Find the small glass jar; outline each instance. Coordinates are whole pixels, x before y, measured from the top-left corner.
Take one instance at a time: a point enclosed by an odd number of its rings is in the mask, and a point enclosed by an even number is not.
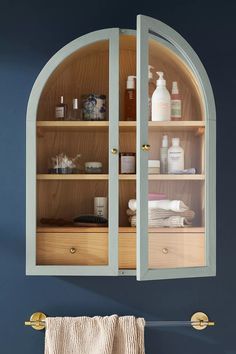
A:
[[[119,156],[120,157],[119,162],[119,166],[120,174],[135,174],[136,172],[136,153],[131,152],[127,152],[125,153],[120,153]]]
[[[160,174],[160,161],[158,160],[148,160],[148,174]]]
[[[85,165],[85,173],[94,174],[98,174],[102,173],[102,163],[100,162],[86,162]]]

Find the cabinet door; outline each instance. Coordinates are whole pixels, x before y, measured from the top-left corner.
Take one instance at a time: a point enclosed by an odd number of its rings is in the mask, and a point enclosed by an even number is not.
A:
[[[215,129],[215,108],[212,90],[206,73],[198,57],[186,41],[176,32],[166,25],[154,19],[140,15],[137,19],[137,189],[136,214],[133,222],[137,221],[137,280],[146,280],[191,277],[211,276],[215,275]],[[162,71],[166,80],[168,90],[171,91],[172,82],[177,80],[181,96],[182,106],[181,121],[155,121],[149,120],[149,97],[152,93],[152,89],[148,82],[148,64],[154,67],[153,72]],[[160,160],[160,151],[163,135],[168,135],[169,148],[173,138],[179,138],[181,146],[184,150],[184,169],[196,168],[195,174],[181,174],[153,171],[148,170],[148,160]],[[182,201],[185,206],[173,203],[160,201],[160,199]]]
[[[108,29],[91,33],[75,40],[64,47],[46,64],[36,81],[29,100],[27,115],[27,274],[50,275],[118,275],[118,156],[119,132],[119,29]],[[73,219],[77,216],[94,214],[94,197],[106,197],[108,204],[108,224],[89,223],[90,219],[84,220],[84,224],[75,224]],[[62,153],[71,158],[81,154],[78,165],[68,174],[60,171],[50,165],[52,158]],[[62,94],[68,106],[68,116],[63,120],[55,119],[55,107]],[[73,115],[77,112],[72,111],[72,100],[76,96],[83,107],[83,117]],[[86,171],[85,162],[96,161],[102,162],[102,170],[96,171],[91,168]],[[104,109],[104,94],[106,98],[106,104]],[[98,115],[98,109],[104,116]],[[97,108],[90,109],[97,103]],[[94,93],[101,96],[89,95]]]

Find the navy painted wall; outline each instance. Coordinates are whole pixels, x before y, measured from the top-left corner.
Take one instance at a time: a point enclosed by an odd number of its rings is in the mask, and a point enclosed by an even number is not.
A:
[[[134,2],[121,0],[117,1],[102,0],[98,1],[58,0],[40,0],[34,1],[0,0],[0,157],[1,175],[0,188],[0,354],[19,354],[43,353],[44,334],[24,327],[23,323],[33,311],[41,310],[51,315],[79,315],[132,314],[150,319],[164,319],[168,320],[188,319],[190,314],[196,310],[206,310],[217,322],[217,326],[202,333],[196,332],[188,328],[154,329],[146,331],[146,346],[147,354],[236,354],[235,336],[236,298],[236,289],[234,265],[236,243],[235,230],[235,202],[236,198],[235,177],[235,150],[236,126],[235,103],[236,72],[235,19],[236,7],[233,1],[225,1],[218,4],[214,1],[207,0],[203,1],[175,0],[164,1],[156,0],[143,1],[141,6]],[[93,30],[110,27],[135,28],[136,16],[139,12],[164,21],[182,34],[198,53],[206,68],[212,83],[217,105],[218,149],[217,153],[218,249],[218,269],[216,278],[159,281],[140,283],[132,278],[25,277],[25,116],[28,97],[32,86],[40,70],[53,54],[64,45],[75,38]]]

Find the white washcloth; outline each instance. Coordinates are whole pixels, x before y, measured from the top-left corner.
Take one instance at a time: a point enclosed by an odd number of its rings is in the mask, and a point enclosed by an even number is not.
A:
[[[191,224],[185,217],[177,216],[173,216],[163,219],[149,219],[148,221],[148,225],[149,227],[158,228],[164,227],[175,228],[179,228],[192,225]],[[136,223],[137,221],[136,216],[132,216],[131,218],[130,216],[130,223],[132,227],[136,227]]]
[[[151,209],[159,209],[170,210],[176,212],[182,212],[190,209],[180,200],[151,200],[149,201],[148,202],[148,208]],[[136,199],[130,199],[128,203],[129,208],[134,211],[137,210],[137,203]]]
[[[111,316],[101,317],[97,316],[93,317],[63,317],[47,318],[46,321],[45,348],[45,354],[124,354],[145,354],[144,343],[144,328],[145,322],[143,318],[136,318],[132,316],[128,316],[118,317],[116,314]]]

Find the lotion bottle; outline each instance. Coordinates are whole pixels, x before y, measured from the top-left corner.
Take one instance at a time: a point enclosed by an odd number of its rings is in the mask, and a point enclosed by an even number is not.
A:
[[[152,110],[152,96],[155,89],[155,85],[153,81],[153,74],[151,70],[152,69],[154,69],[154,67],[150,65],[148,65],[148,110],[149,110],[148,114],[149,114],[148,118],[149,122],[152,118],[151,114]]]
[[[184,170],[184,151],[182,147],[180,145],[180,139],[178,138],[173,138],[172,141],[172,145],[168,150],[168,173],[175,173],[175,172],[180,170]]]
[[[166,81],[163,76],[163,72],[156,72],[159,76],[159,78],[156,83],[157,83],[157,86],[152,96],[152,121],[168,121],[170,120],[171,110],[171,100],[169,92],[166,87]]]
[[[136,119],[136,97],[135,80],[136,76],[128,76],[125,93],[125,120],[128,121],[135,121]]]
[[[160,170],[161,174],[167,174],[168,172],[168,137],[167,135],[163,135],[162,141],[162,145],[160,149]]]
[[[182,120],[182,111],[181,113],[182,108],[181,105],[182,107],[181,97],[179,93],[178,84],[175,80],[172,84],[171,103],[171,120],[175,121]]]

